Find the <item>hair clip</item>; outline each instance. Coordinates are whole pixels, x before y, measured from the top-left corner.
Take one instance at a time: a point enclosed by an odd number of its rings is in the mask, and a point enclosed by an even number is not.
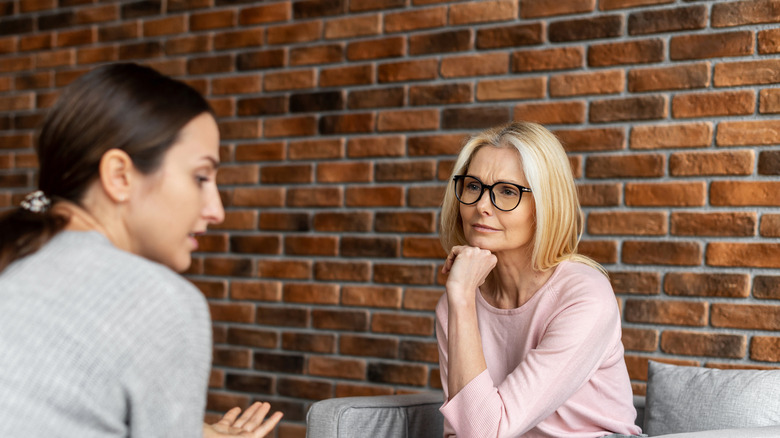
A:
[[[37,190],[33,192],[28,194],[20,204],[22,208],[31,212],[36,213],[41,213],[46,211],[50,207],[51,203],[50,199],[41,190]]]

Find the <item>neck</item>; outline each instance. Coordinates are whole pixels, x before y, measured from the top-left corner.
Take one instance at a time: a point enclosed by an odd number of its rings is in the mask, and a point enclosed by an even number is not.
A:
[[[497,254],[498,262],[492,273],[492,280],[485,284],[483,296],[489,303],[495,307],[503,309],[510,309],[520,307],[533,297],[538,290],[548,281],[554,271],[553,269],[542,271],[535,270],[530,257],[507,257],[502,254]]]
[[[96,231],[102,234],[117,247],[125,250],[129,250],[126,240],[122,238],[120,233],[113,232],[111,227],[107,226],[105,221],[100,220],[99,216],[93,214],[90,210],[70,201],[58,201],[52,208],[53,212],[66,218],[68,222],[64,229],[71,231]]]

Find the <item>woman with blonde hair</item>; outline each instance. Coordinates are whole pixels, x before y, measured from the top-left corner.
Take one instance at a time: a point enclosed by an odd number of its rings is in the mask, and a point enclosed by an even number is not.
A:
[[[516,122],[475,135],[463,147],[455,163],[451,182],[444,196],[441,217],[441,242],[448,255],[442,271],[448,275],[445,292],[436,308],[441,377],[446,399],[441,411],[445,418],[445,436],[472,437],[598,437],[614,434],[636,435],[642,432],[634,423],[636,415],[629,378],[623,356],[619,310],[604,268],[576,251],[583,228],[583,218],[569,161],[559,141],[545,128],[534,123]]]

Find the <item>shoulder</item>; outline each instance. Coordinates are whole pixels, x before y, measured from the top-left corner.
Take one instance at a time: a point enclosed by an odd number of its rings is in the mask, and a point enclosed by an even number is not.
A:
[[[551,282],[551,286],[555,291],[558,299],[563,305],[590,304],[608,308],[616,307],[616,299],[609,279],[599,271],[594,268],[583,263],[565,261],[558,266]]]

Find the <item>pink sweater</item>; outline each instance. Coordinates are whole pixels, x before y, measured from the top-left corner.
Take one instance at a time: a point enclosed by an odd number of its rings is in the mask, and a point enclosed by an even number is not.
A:
[[[642,432],[634,423],[636,412],[633,406],[631,386],[623,355],[619,309],[609,281],[598,271],[581,263],[563,262],[557,268],[549,280],[528,302],[516,309],[499,309],[488,304],[478,290],[476,304],[478,321],[487,368],[440,408],[445,418],[445,436],[472,437],[597,437],[613,433],[638,434]],[[445,394],[448,399],[447,380],[448,347],[447,340],[448,305],[445,294],[438,303],[436,310],[441,377]]]

